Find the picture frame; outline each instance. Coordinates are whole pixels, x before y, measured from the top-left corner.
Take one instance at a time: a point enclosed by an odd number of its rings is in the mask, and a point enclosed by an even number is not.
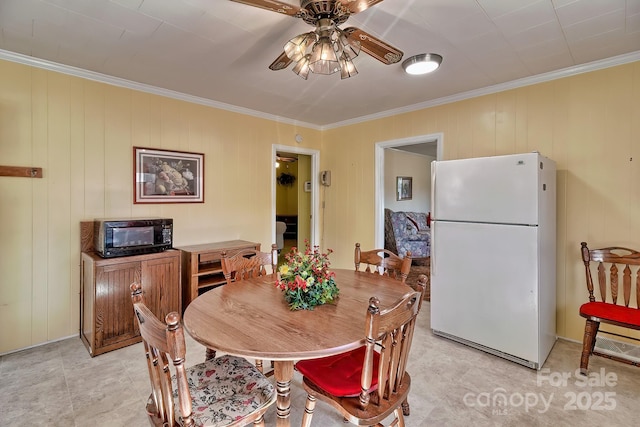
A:
[[[134,204],[151,203],[204,203],[204,154],[188,152],[139,147],[133,147],[134,171],[133,170],[134,198]]]
[[[412,199],[412,177],[402,177],[398,176],[396,180],[397,197],[397,201],[410,200]]]

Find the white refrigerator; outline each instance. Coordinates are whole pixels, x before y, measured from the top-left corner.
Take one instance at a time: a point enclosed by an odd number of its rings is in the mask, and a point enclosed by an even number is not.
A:
[[[452,339],[535,369],[541,368],[556,340],[556,242],[556,166],[552,160],[535,152],[522,154],[432,162],[431,287],[431,326],[435,334]]]

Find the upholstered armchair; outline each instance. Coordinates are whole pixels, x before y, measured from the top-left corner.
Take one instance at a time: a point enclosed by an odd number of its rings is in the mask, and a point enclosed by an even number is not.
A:
[[[277,221],[276,222],[276,242],[277,250],[280,251],[284,246],[284,234],[286,231],[287,226],[285,222]]]
[[[430,256],[430,230],[428,224],[428,214],[424,213],[408,212],[395,212],[389,209],[385,209],[385,249],[398,254],[402,259],[410,251],[412,258],[425,258]]]

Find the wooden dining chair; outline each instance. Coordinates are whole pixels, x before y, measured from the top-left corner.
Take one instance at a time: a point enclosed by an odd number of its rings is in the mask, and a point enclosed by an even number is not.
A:
[[[146,408],[150,423],[155,426],[187,427],[192,426],[242,426],[252,423],[256,426],[264,426],[264,413],[276,400],[276,392],[269,380],[244,358],[227,355],[185,368],[186,343],[180,317],[177,312],[171,312],[165,317],[166,324],[157,319],[145,304],[141,285],[133,282],[131,289],[134,312],[143,342],[152,391],[147,402]],[[170,359],[176,374],[172,378],[169,363]]]
[[[299,361],[295,366],[303,376],[303,386],[308,395],[301,426],[306,427],[310,426],[317,399],[324,401],[339,411],[346,421],[357,425],[378,426],[385,419],[393,414],[394,418],[390,425],[404,427],[404,417],[402,405],[406,400],[410,391],[411,379],[406,369],[416,321],[427,284],[426,276],[421,275],[416,285],[417,290],[407,293],[398,301],[387,307],[381,307],[378,299],[374,296],[370,298],[365,318],[365,345],[349,352],[324,358]]]
[[[365,251],[361,251],[360,243],[356,243],[354,256],[355,270],[360,272],[360,264],[366,266],[364,271],[382,275],[386,275],[405,282],[410,271],[412,261],[411,256],[411,252],[407,252],[407,256],[402,258],[390,251],[385,249],[376,249]]]
[[[599,249],[589,249],[586,242],[581,242],[581,254],[585,269],[586,284],[588,293],[588,301],[580,307],[579,312],[586,320],[580,366],[581,373],[587,375],[589,359],[592,354],[633,365],[640,366],[640,363],[608,353],[604,353],[595,349],[596,336],[599,332],[638,341],[638,338],[633,337],[628,334],[616,332],[599,330],[601,322],[628,329],[640,330],[640,252],[635,250],[621,247],[610,247]],[[594,285],[592,277],[592,268],[597,275],[598,299],[594,293]],[[622,287],[620,287],[619,276],[622,276]],[[635,303],[631,296],[635,294]]]
[[[369,273],[384,275],[388,276],[405,283],[411,268],[412,260],[410,251],[407,251],[406,257],[400,258],[397,254],[385,249],[375,249],[362,252],[360,243],[356,243],[354,256],[355,270],[360,272],[360,264],[366,265],[365,271]],[[404,415],[409,417],[410,413],[410,407],[408,401],[404,401],[402,406]]]
[[[248,249],[242,250],[228,257],[226,252],[222,252],[221,265],[227,285],[233,282],[237,282],[244,279],[262,276],[271,274],[275,277],[277,271],[278,255],[277,244],[271,244],[271,252],[263,252],[252,249]]]
[[[268,275],[273,276],[274,284],[277,276],[278,248],[276,244],[271,244],[271,252],[267,253],[251,249],[242,250],[230,256],[223,252],[221,260],[221,265],[227,286],[234,282],[240,282],[245,279]],[[260,372],[264,372],[263,361],[257,358],[255,361],[256,366]],[[206,359],[215,357],[215,349],[207,349]],[[272,375],[274,371],[269,371],[268,376]]]

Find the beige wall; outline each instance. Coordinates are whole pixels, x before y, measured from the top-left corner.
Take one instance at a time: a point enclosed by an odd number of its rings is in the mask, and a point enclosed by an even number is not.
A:
[[[437,159],[431,157],[393,149],[384,149],[384,207],[396,211],[424,212],[425,213],[430,211],[431,182],[431,162]],[[412,196],[411,200],[404,200],[398,201],[397,196],[396,179],[400,176],[407,176],[412,178]]]
[[[577,315],[579,306],[586,298],[583,269],[579,253],[580,241],[586,241],[594,247],[617,244],[640,249],[640,109],[640,62],[624,65],[373,121],[330,130],[323,132],[323,168],[332,169],[333,185],[326,190],[325,246],[334,249],[336,254],[346,254],[337,259],[333,266],[350,267],[353,244],[358,241],[366,248],[374,245],[374,147],[376,142],[395,140],[414,136],[443,133],[443,159],[452,159],[537,151],[557,161],[557,332],[561,336],[581,341],[585,321]]]
[[[240,238],[260,242],[265,249],[271,246],[271,182],[269,178],[273,167],[272,144],[288,144],[296,134],[304,135],[304,148],[320,150],[321,132],[116,87],[0,60],[0,165],[43,167],[44,179],[0,177],[0,324],[12,326],[0,334],[0,354],[77,334],[79,327],[79,221],[100,217],[131,217],[160,216],[174,218],[175,246]],[[205,153],[205,204],[132,204],[132,146],[151,147]]]
[[[311,192],[304,192],[304,186],[306,181],[311,181],[311,156],[300,154],[297,156],[298,160],[290,163],[282,162],[276,172],[276,177],[285,172],[295,176],[297,181],[291,186],[284,186],[276,183],[276,215],[297,215],[297,242],[296,246],[304,248],[305,240],[311,241]]]
[[[299,181],[297,182],[298,194],[298,208],[297,212],[298,216],[297,222],[298,226],[298,247],[304,247],[305,240],[311,241],[311,235],[312,193],[304,191],[305,182],[311,182],[311,156],[307,155],[298,155],[298,173]]]
[[[625,65],[378,120],[321,132],[124,89],[0,60],[0,165],[44,167],[44,179],[0,177],[0,323],[13,326],[0,335],[1,353],[77,334],[79,313],[79,221],[104,216],[165,216],[174,218],[176,231],[175,245],[239,238],[258,241],[268,248],[271,242],[271,180],[271,144],[287,144],[297,132],[304,136],[304,148],[321,149],[320,170],[332,170],[332,186],[322,188],[322,248],[333,248],[332,266],[352,268],[353,245],[357,240],[366,248],[374,245],[374,143],[442,132],[444,136],[443,156],[448,159],[537,151],[556,160],[558,167],[558,335],[580,340],[584,323],[576,313],[585,293],[578,247],[582,239],[597,247],[615,244],[640,248],[640,62]],[[132,205],[132,146],[143,146],[205,153],[205,204]]]
[[[279,167],[276,170],[276,215],[296,215],[298,211],[298,197],[300,181],[298,174],[298,162],[293,162],[289,163],[281,162]],[[277,177],[283,173],[287,173],[296,177],[295,182],[290,186],[281,185],[277,181]]]

